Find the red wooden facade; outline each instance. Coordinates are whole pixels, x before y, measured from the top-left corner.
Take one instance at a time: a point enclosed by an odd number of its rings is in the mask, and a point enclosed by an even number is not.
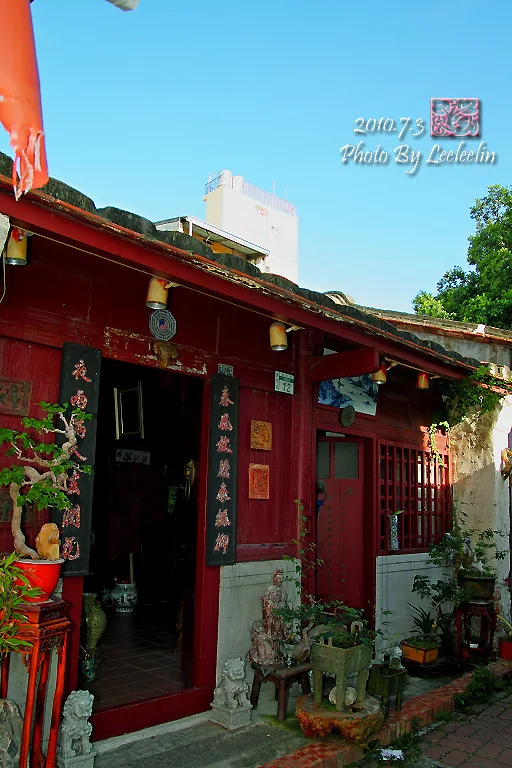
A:
[[[386,551],[387,532],[383,519],[388,509],[404,505],[418,494],[417,468],[429,474],[426,429],[431,420],[432,401],[429,393],[415,391],[413,368],[458,378],[464,371],[447,357],[424,354],[420,345],[376,334],[370,323],[346,323],[306,301],[301,302],[263,282],[257,291],[242,275],[228,281],[220,266],[134,234],[36,192],[16,203],[6,181],[0,189],[0,212],[34,233],[29,266],[6,268],[6,293],[0,309],[0,374],[32,381],[31,415],[38,414],[38,401],[56,402],[58,395],[62,346],[66,341],[100,349],[103,358],[155,369],[159,368],[149,329],[145,298],[150,275],[164,275],[182,286],[173,290],[171,309],[177,321],[177,333],[172,342],[177,354],[167,369],[204,381],[199,466],[193,659],[191,687],[178,695],[112,710],[96,717],[95,738],[136,729],[208,709],[215,681],[218,609],[219,568],[205,566],[205,541],[209,390],[207,384],[220,363],[231,365],[240,385],[237,561],[254,561],[296,554],[292,540],[297,538],[298,523],[296,499],[301,500],[315,536],[317,441],[332,431],[356,442],[362,472],[358,492],[358,538],[361,562],[359,601],[364,606],[375,602],[375,555]],[[358,415],[350,428],[341,427],[338,409],[316,404],[318,380],[375,371],[380,357],[389,356],[409,367],[394,368],[380,391],[377,417]],[[449,502],[438,477],[427,478],[429,489],[419,493],[435,495],[436,530],[426,509],[432,498],[423,496],[423,509],[408,505],[408,528],[402,530],[401,549],[427,548],[427,537],[444,528]],[[250,448],[250,420],[271,422],[274,447],[264,458],[270,467],[270,499],[248,499],[248,464],[262,462],[262,452]],[[64,583],[64,597],[71,602],[73,627],[68,686],[75,687],[82,579],[74,576]],[[289,334],[289,350],[278,353],[270,351],[268,330],[275,316],[302,327]],[[274,391],[275,370],[295,374],[294,396]],[[0,523],[0,551],[11,547],[8,523]],[[327,364],[321,349],[333,346],[341,351]],[[20,417],[0,416],[1,425],[18,428]],[[349,526],[339,532],[342,539],[352,534]],[[445,470],[442,485],[448,484]],[[402,469],[396,470],[398,456]]]

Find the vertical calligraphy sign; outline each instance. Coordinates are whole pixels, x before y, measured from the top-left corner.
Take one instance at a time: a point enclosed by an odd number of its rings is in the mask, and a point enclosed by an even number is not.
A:
[[[84,457],[83,463],[94,467],[95,459],[97,420],[101,358],[100,350],[65,342],[63,350],[59,402],[63,404],[70,403],[73,408],[79,408],[93,416],[92,420],[79,423],[76,430],[78,452]],[[72,490],[70,494],[72,507],[62,513],[57,511],[52,517],[53,522],[57,523],[61,532],[61,556],[65,561],[63,565],[63,575],[88,575],[89,568],[94,475],[80,474],[67,484]]]
[[[238,453],[239,381],[235,377],[217,374],[212,377],[210,416],[210,434],[208,464],[207,519],[206,542],[206,565],[233,565],[236,561],[237,488]]]

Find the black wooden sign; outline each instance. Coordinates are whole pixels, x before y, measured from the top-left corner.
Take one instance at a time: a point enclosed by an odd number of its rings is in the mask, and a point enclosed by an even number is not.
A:
[[[233,565],[236,561],[237,489],[238,453],[239,380],[234,377],[215,373],[211,383],[210,432],[208,464],[207,517],[206,546],[206,565]]]
[[[77,464],[83,463],[94,467],[95,458],[101,355],[100,350],[69,343],[65,343],[63,349],[59,402],[63,404],[70,403],[73,408],[78,408],[93,415],[92,420],[79,423],[76,430],[78,454],[85,459],[82,463],[77,457]],[[71,479],[67,486],[77,490],[70,493],[72,507],[63,513],[57,512],[53,517],[61,532],[61,557],[66,561],[63,565],[63,575],[87,575],[89,571],[93,490],[94,475],[80,474]]]

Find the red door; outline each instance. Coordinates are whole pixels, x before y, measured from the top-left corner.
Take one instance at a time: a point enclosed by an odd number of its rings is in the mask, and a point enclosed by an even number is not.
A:
[[[340,600],[352,607],[363,608],[363,441],[357,438],[321,438],[317,441],[317,557],[324,562],[317,569],[317,597],[326,600]]]

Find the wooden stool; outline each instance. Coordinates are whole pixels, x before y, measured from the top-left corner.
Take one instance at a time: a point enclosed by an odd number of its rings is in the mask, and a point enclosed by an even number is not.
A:
[[[299,682],[303,694],[309,694],[311,691],[309,675],[311,668],[310,663],[304,663],[292,666],[263,667],[253,662],[251,666],[254,671],[254,676],[250,698],[250,703],[255,707],[257,706],[262,682],[273,682],[275,686],[278,703],[277,719],[282,722],[286,720],[287,707],[288,703],[289,689],[293,682]]]
[[[24,768],[28,765],[32,768],[54,768],[64,686],[67,639],[70,622],[65,615],[68,605],[65,601],[49,601],[42,603],[25,603],[20,606],[20,612],[26,616],[26,621],[18,625],[16,638],[32,643],[20,646],[17,652],[22,654],[24,663],[28,671],[28,680],[19,765]],[[42,735],[47,684],[52,648],[57,651],[57,664],[56,685],[53,700],[50,731],[46,758],[42,751]],[[0,697],[7,698],[10,653],[1,658],[1,672]],[[28,762],[32,720],[34,717],[30,762]]]
[[[466,602],[459,605],[455,612],[455,620],[457,635],[457,656],[465,660],[471,659],[473,655],[482,655],[486,661],[493,653],[493,646],[494,634],[497,622],[497,617],[493,601],[485,601],[480,603],[476,602]],[[480,619],[480,629],[478,645],[471,648],[471,617],[476,617]]]

